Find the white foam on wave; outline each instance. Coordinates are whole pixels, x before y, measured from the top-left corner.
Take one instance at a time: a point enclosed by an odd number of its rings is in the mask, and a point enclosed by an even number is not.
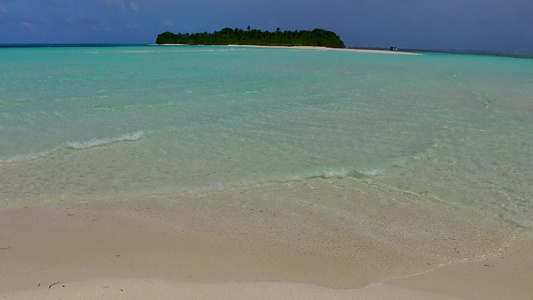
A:
[[[128,133],[118,137],[109,137],[97,139],[95,138],[87,141],[75,142],[67,142],[68,148],[77,149],[85,149],[89,148],[108,144],[116,142],[125,141],[136,141],[143,137],[144,133],[143,131],[139,131],[132,133]]]
[[[386,169],[382,168],[366,168],[364,169],[358,169],[357,172],[367,176],[375,176],[380,175],[385,173]]]
[[[334,177],[344,177],[348,176],[351,172],[349,170],[345,169],[328,169],[330,170],[326,170],[322,176],[329,177],[327,178]]]
[[[362,169],[342,168],[326,168],[326,169],[314,171],[303,174],[292,174],[288,175],[285,179],[287,181],[298,181],[303,180],[309,178],[317,177],[336,178],[341,178],[350,176],[355,173],[367,176],[376,176],[385,173],[386,169],[380,168],[366,168]]]
[[[304,174],[292,174],[288,175],[285,179],[287,181],[299,181],[304,180],[308,178],[320,177],[333,178],[341,178],[351,176],[355,174],[359,174],[365,176],[377,176],[385,173],[387,168],[362,168],[358,169],[348,168],[327,168],[322,170],[309,172]]]

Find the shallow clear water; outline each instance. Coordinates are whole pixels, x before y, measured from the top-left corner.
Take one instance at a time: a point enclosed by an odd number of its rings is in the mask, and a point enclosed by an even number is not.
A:
[[[419,56],[370,54],[322,50],[173,46],[144,46],[138,47],[0,48],[0,191],[2,204],[15,205],[60,199],[82,201],[153,194],[193,193],[272,181],[302,180],[311,177],[361,177],[433,197],[437,200],[483,209],[526,227],[533,227],[533,60],[473,55],[426,54]]]

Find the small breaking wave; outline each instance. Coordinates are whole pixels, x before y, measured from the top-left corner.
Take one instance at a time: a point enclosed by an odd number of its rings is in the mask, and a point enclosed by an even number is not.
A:
[[[357,170],[357,172],[365,176],[375,176],[383,174],[387,171],[386,170],[385,168],[364,168],[366,169],[361,169]]]
[[[137,131],[137,132],[125,134],[121,136],[117,137],[109,137],[98,139],[95,138],[87,141],[73,142],[67,142],[68,147],[72,149],[85,149],[93,147],[100,146],[117,142],[124,141],[136,141],[140,139],[144,136],[144,131]]]
[[[46,157],[53,153],[62,149],[65,150],[65,148],[70,149],[78,150],[85,149],[93,147],[105,145],[117,142],[126,141],[136,141],[140,139],[144,136],[144,131],[138,131],[131,133],[125,134],[118,137],[109,137],[98,139],[93,139],[85,141],[73,142],[68,142],[60,147],[52,148],[54,149],[38,152],[32,152],[24,154],[17,154],[12,156],[6,157],[0,157],[0,163],[13,163],[30,161]]]
[[[286,177],[286,181],[297,181],[304,180],[310,178],[341,178],[350,177],[359,178],[371,176],[377,176],[385,173],[387,169],[383,168],[362,168],[358,169],[356,168],[352,169],[348,168],[337,168],[339,169],[331,168],[326,168],[326,169],[309,172],[306,174],[293,174]]]

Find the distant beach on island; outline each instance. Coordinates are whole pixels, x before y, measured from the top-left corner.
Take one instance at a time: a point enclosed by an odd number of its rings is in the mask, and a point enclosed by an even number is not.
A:
[[[343,51],[363,53],[386,54],[414,55],[422,55],[419,53],[411,52],[395,51],[380,49],[367,49],[345,48],[334,48],[318,46],[277,46],[255,45],[245,45],[230,44],[226,45],[220,45],[226,47],[246,47],[267,48],[292,49],[315,50],[322,50]],[[157,46],[188,46],[185,44],[161,44]],[[200,44],[196,46],[201,46]]]
[[[262,47],[285,48],[303,49],[316,50],[323,50],[344,51],[362,53],[386,54],[414,55],[421,55],[420,53],[408,52],[399,51],[370,49],[343,48],[332,48],[316,46],[268,46],[246,45],[226,45],[229,47]]]

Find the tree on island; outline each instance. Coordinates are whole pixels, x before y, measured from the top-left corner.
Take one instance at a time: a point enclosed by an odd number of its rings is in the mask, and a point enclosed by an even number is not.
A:
[[[198,45],[227,45],[231,44],[244,45],[284,46],[319,46],[335,48],[345,48],[343,41],[333,32],[320,29],[315,29],[312,31],[303,30],[297,31],[281,31],[278,26],[275,32],[264,31],[253,29],[248,26],[247,30],[226,28],[212,33],[202,33],[186,34],[166,32],[159,34],[156,40],[156,44],[175,44]]]

